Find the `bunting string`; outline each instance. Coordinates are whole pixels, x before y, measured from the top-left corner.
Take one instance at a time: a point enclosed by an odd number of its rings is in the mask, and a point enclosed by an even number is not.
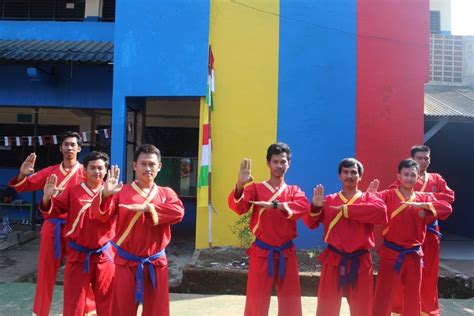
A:
[[[57,135],[53,135],[31,136],[0,136],[0,146],[7,147],[14,146],[18,147],[23,146],[32,146],[36,145],[38,146],[53,145],[57,145],[61,137],[61,134]],[[84,143],[89,143],[93,139],[93,135],[103,136],[105,140],[110,138],[110,129],[109,128],[105,129],[99,129],[91,131],[87,131],[79,132],[79,135],[81,135],[82,141]]]

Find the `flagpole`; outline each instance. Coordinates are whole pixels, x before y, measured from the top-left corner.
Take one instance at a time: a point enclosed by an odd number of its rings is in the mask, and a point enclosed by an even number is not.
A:
[[[213,97],[214,89],[214,57],[212,51],[211,45],[209,45],[208,68],[208,78],[209,82],[208,89],[209,89],[208,93],[209,97],[208,102],[208,121],[209,145],[209,157],[208,180],[208,230],[209,235],[208,238],[208,242],[209,250],[211,250],[213,246],[212,243],[212,215],[213,211],[212,202],[212,128],[211,113],[213,109],[214,103]]]

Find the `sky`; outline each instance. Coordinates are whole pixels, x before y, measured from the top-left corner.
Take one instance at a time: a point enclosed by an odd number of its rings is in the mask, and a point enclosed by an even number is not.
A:
[[[474,0],[451,0],[451,34],[456,35],[474,35]]]

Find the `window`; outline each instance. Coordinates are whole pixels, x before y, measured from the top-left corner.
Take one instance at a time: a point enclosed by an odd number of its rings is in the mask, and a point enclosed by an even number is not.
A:
[[[434,33],[436,34],[440,33],[441,29],[440,24],[440,11],[430,11],[430,33]]]
[[[115,21],[115,12],[116,0],[103,0],[102,7],[102,19],[100,20],[107,22],[111,22]]]
[[[33,152],[33,147],[25,144],[26,139],[22,139],[23,145],[21,146],[12,145],[7,148],[2,146],[2,158],[0,161],[0,167],[5,168],[19,168],[21,164],[29,153]],[[39,170],[50,165],[61,162],[62,158],[58,145],[50,144],[48,140],[45,145],[36,147],[37,158],[36,169]],[[0,124],[0,135],[5,136],[29,136],[33,135],[34,124]],[[60,135],[68,130],[77,131],[80,127],[72,125],[38,125],[38,135]]]
[[[85,11],[85,0],[0,0],[0,19],[11,20],[47,20],[70,21],[81,21],[84,19]]]

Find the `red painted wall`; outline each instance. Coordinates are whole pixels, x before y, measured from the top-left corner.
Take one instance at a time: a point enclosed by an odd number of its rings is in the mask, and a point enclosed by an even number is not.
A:
[[[381,188],[388,186],[396,177],[398,162],[409,156],[410,146],[423,142],[423,132],[424,85],[429,75],[429,0],[400,1],[396,0],[357,0],[357,70],[356,157],[365,165],[366,169],[362,185],[363,190],[371,179],[376,178],[381,179]]]

